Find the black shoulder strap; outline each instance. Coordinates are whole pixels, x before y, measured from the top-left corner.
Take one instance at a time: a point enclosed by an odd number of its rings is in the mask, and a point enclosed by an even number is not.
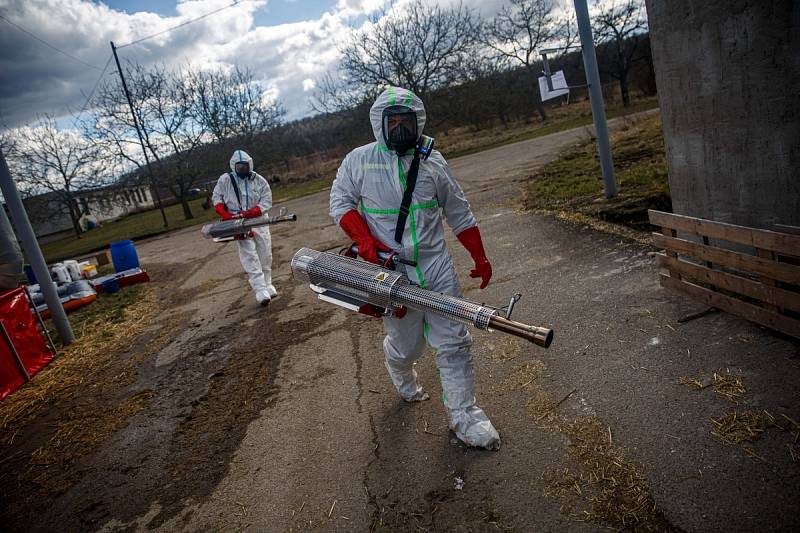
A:
[[[402,200],[399,211],[396,229],[394,238],[397,243],[402,243],[402,239],[406,222],[410,211],[410,207],[419,169],[420,161],[420,155],[418,150],[415,150],[414,155],[406,180],[406,188]]]
[[[231,183],[235,193],[238,202],[241,210],[242,209],[243,209],[240,192],[233,173],[229,173]]]

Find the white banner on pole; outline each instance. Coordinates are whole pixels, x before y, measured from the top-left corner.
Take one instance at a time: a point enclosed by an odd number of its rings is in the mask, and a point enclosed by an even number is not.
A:
[[[551,74],[551,78],[553,87],[552,91],[549,90],[546,77],[542,76],[538,78],[541,100],[544,101],[558,97],[569,93],[568,85],[565,78],[563,70],[559,70]]]

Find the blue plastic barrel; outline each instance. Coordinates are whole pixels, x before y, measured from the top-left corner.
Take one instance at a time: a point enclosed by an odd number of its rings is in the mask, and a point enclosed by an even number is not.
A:
[[[140,267],[137,253],[132,240],[124,240],[111,243],[110,248],[113,264],[116,272],[120,272],[126,270]]]
[[[120,288],[118,281],[114,278],[110,278],[102,282],[102,285],[105,293],[110,294],[114,293],[119,292]]]
[[[24,270],[27,277],[31,285],[39,283],[38,282],[31,265],[26,264],[25,266],[24,264]]]

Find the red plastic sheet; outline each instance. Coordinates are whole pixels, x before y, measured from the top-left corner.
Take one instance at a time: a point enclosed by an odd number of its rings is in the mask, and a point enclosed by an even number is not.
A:
[[[15,348],[28,372],[31,377],[37,373],[54,358],[47,346],[29,306],[23,288],[18,288],[0,293],[0,320],[8,333]],[[0,334],[0,401],[26,382],[24,376],[5,338]]]

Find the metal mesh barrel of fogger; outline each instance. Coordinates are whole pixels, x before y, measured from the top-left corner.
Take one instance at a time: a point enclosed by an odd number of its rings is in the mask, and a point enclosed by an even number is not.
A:
[[[416,310],[435,313],[441,316],[485,330],[493,329],[517,336],[544,347],[549,347],[553,338],[553,330],[523,324],[498,315],[497,310],[464,300],[411,285],[406,278],[394,272],[384,270],[379,266],[334,254],[302,248],[295,255],[290,266],[295,278],[383,307],[405,306]]]
[[[382,307],[393,307],[402,306],[421,311],[435,312],[441,316],[485,330],[489,328],[489,320],[498,311],[465,300],[423,289],[409,284],[406,278],[395,272],[385,270],[377,265],[334,254],[303,248],[296,253],[291,264],[293,275],[297,278],[321,287],[344,293]]]
[[[546,328],[531,326],[508,319],[499,315],[496,309],[490,308],[459,298],[426,290],[416,286],[405,284],[397,284],[392,292],[392,304],[401,305],[414,309],[432,312],[459,322],[472,325],[483,330],[496,330],[511,334],[527,340],[545,348],[549,347],[553,339],[553,331]]]
[[[383,308],[394,307],[392,300],[392,291],[395,286],[409,283],[400,273],[385,270],[376,265],[331,253],[321,252],[307,248],[301,248],[292,259],[291,268],[294,277],[320,287],[341,293]]]
[[[241,227],[245,219],[238,219],[236,220],[228,220],[204,225],[202,229],[203,234],[211,238],[224,238],[247,232]]]
[[[293,214],[272,217],[265,215],[248,219],[243,218],[218,222],[211,224],[204,225],[201,231],[206,236],[212,238],[226,238],[244,234],[253,229],[259,227],[275,224],[282,222],[295,221],[297,217]]]

